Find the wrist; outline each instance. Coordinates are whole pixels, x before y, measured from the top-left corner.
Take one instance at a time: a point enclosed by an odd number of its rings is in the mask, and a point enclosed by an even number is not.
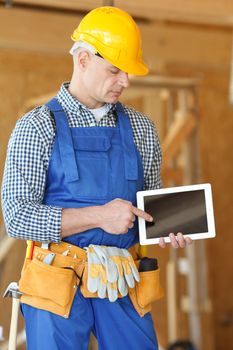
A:
[[[75,208],[63,208],[62,213],[61,233],[62,237],[69,236],[73,234],[82,232],[91,229],[99,227],[102,228],[104,223],[103,210],[103,206],[91,206],[93,207]]]
[[[102,228],[105,220],[104,219],[104,205],[102,205],[98,206],[92,207],[93,211],[92,209],[93,221],[94,227]]]

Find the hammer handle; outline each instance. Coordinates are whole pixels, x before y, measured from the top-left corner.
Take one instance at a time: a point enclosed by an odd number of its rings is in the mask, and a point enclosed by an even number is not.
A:
[[[9,337],[9,341],[8,350],[16,350],[17,342],[17,337],[18,319],[19,307],[20,303],[20,299],[14,298],[13,296],[12,301],[12,311],[11,320]]]

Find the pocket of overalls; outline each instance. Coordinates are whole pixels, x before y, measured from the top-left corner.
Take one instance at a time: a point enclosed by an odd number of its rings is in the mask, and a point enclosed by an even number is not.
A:
[[[110,139],[108,137],[100,136],[81,136],[73,136],[73,141],[75,152],[79,173],[79,180],[78,180],[68,184],[73,193],[77,195],[81,198],[103,199],[107,196],[109,189],[108,168],[109,170],[109,157],[108,152],[111,147]]]
[[[36,259],[30,260],[26,259],[23,269],[21,278],[19,282],[19,289],[23,294],[21,298],[22,302],[41,309],[46,310],[65,317],[68,317],[72,303],[77,287],[77,278],[75,273],[72,269],[58,267],[46,264]]]
[[[140,308],[145,308],[151,304],[153,302],[163,297],[164,293],[160,283],[160,269],[158,268],[159,269],[149,271],[141,272],[139,272],[140,277],[140,281],[136,284],[135,289],[136,297],[138,305],[139,303]]]

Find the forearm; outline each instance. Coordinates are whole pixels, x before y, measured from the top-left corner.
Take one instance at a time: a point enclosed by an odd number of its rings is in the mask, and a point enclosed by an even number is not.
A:
[[[92,207],[76,208],[62,208],[61,227],[61,236],[66,237],[76,233],[79,233],[91,229],[101,226],[101,207],[97,206],[90,206]]]
[[[109,233],[114,234],[120,234],[127,233],[129,229],[133,227],[136,217],[139,216],[143,218],[148,221],[152,221],[153,219],[150,215],[141,210],[136,208],[128,201],[120,199],[115,199],[103,205],[82,208],[64,209],[62,211],[61,237],[66,237],[76,233],[76,234],[84,231],[98,227]]]

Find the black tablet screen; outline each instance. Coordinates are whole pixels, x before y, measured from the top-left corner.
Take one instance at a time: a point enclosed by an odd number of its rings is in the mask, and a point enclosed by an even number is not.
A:
[[[167,237],[171,232],[176,233],[181,232],[189,235],[197,233],[203,233],[208,232],[207,217],[205,199],[205,190],[193,190],[195,191],[190,191],[171,193],[167,194],[146,196],[144,197],[145,211],[152,215],[154,219],[154,223],[146,223],[146,237],[150,238]]]

